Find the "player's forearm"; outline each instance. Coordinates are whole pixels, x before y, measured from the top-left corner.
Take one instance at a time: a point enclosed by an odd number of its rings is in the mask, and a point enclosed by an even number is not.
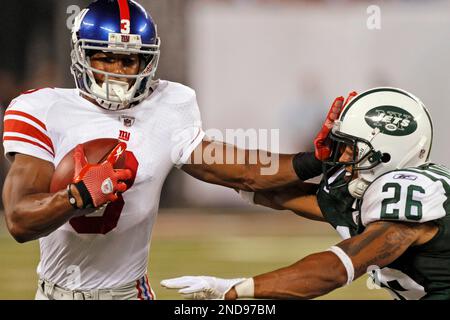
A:
[[[37,239],[47,235],[62,225],[70,219],[75,216],[75,212],[68,200],[67,190],[62,190],[53,194],[37,194],[25,196],[11,208],[6,208],[6,219],[8,228],[11,234],[17,241],[21,243]]]
[[[241,189],[246,190],[257,191],[271,189],[291,184],[300,181],[292,165],[293,159],[295,155],[281,154],[270,154],[270,162],[268,163],[259,158],[256,164],[247,163],[244,169],[244,177]],[[257,151],[248,151],[252,153]]]
[[[247,191],[260,191],[289,186],[318,176],[322,173],[322,163],[315,158],[314,154],[310,152],[294,154],[275,154],[267,152],[244,150],[246,162],[242,165],[237,165],[227,170],[216,172],[220,175],[225,173],[224,178],[230,178],[238,183],[237,188]]]
[[[331,252],[323,252],[311,255],[288,267],[254,277],[254,297],[262,299],[309,299],[324,295],[335,289],[344,285],[347,281],[346,272],[340,260]],[[233,299],[237,298],[235,289],[234,288],[226,294],[226,299]]]
[[[256,204],[272,208],[276,210],[289,210],[300,216],[313,220],[320,221],[325,221],[319,206],[318,205],[316,194],[318,186],[314,184],[299,182],[292,185],[271,190],[255,192],[253,198],[254,205]]]
[[[274,188],[292,183],[298,181],[299,179],[293,166],[294,155],[280,154],[276,154],[260,150],[248,150],[240,149],[235,146],[226,144],[222,142],[203,141],[192,154],[190,161],[181,168],[192,176],[203,181],[228,187],[248,191],[256,191]],[[202,156],[200,164],[197,159],[200,154]]]

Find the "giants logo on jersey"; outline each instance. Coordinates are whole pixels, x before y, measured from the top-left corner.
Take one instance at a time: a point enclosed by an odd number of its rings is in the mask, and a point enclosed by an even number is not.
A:
[[[121,130],[120,129],[119,136],[119,140],[125,141],[129,141],[131,134],[128,132]]]

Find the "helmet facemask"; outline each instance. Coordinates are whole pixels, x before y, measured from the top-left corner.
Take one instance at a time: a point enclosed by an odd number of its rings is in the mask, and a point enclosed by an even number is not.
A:
[[[366,180],[361,176],[360,172],[372,170],[379,165],[390,161],[390,155],[374,148],[371,141],[379,132],[376,128],[369,140],[343,133],[339,129],[341,122],[337,121],[329,137],[331,144],[331,154],[328,160],[323,161],[323,170],[324,180],[328,189],[335,189],[347,186],[352,196],[356,198],[361,198],[364,191],[370,181]],[[338,170],[343,168],[347,171],[343,182],[330,184],[330,177],[335,174]],[[341,159],[347,151],[349,147],[351,151],[350,159]]]
[[[130,42],[126,43],[119,43],[113,39],[124,36],[119,34],[111,34],[110,41],[88,40],[84,39],[76,40],[73,45],[72,56],[72,73],[74,76],[78,87],[83,94],[93,99],[102,107],[109,110],[120,110],[129,108],[145,99],[149,94],[157,68],[159,57],[160,40],[158,38],[155,45],[149,45],[139,44],[139,36],[133,35],[125,35]],[[90,54],[98,51],[119,54],[138,54],[140,58],[140,69],[138,74],[134,75],[117,74],[103,71],[92,67],[90,61]],[[100,74],[104,76],[104,80],[101,86],[97,83],[94,74]],[[128,82],[118,81],[110,78],[124,78],[134,80],[129,86]]]

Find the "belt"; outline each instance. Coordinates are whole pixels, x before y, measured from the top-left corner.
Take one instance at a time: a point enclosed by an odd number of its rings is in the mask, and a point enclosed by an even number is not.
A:
[[[117,288],[111,289],[80,290],[70,290],[59,286],[49,281],[42,279],[41,278],[38,282],[40,290],[44,293],[44,295],[50,299],[59,300],[112,300],[116,298],[123,297],[134,293],[136,289],[136,281]]]

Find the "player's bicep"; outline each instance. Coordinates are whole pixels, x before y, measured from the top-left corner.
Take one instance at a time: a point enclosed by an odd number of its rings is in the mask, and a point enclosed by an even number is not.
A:
[[[229,187],[240,187],[246,176],[246,165],[248,162],[248,152],[231,145],[226,144],[222,142],[211,141],[204,139],[191,154],[189,161],[181,167],[183,171],[196,178],[206,182],[222,185]]]
[[[52,163],[38,158],[22,154],[16,154],[13,162],[4,183],[3,194],[3,201],[7,212],[26,195],[42,193],[48,193],[52,176],[54,171],[54,167]]]
[[[376,266],[380,268],[387,266],[401,256],[408,248],[417,242],[424,230],[422,225],[398,222],[377,221],[369,225],[363,233],[343,241],[337,245],[351,261],[352,265],[347,267],[353,268],[355,279],[366,273],[370,266]]]

